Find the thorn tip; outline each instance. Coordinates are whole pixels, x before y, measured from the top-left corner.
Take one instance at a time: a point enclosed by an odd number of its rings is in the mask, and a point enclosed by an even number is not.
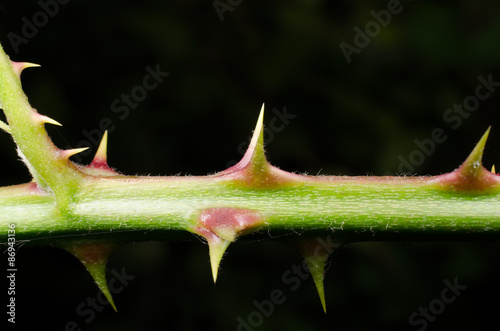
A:
[[[104,168],[108,169],[109,168],[107,164],[107,151],[108,135],[108,131],[106,130],[103,135],[97,151],[95,155],[93,160],[90,165],[91,167]]]

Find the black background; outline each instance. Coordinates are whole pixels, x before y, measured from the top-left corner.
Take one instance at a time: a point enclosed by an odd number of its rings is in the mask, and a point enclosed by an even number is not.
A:
[[[493,93],[455,129],[442,118],[445,111],[474,93],[480,75],[500,82],[500,20],[498,4],[493,1],[458,1],[451,3],[418,0],[401,2],[402,9],[348,64],[338,44],[345,42],[353,45],[356,26],[364,29],[366,23],[375,20],[369,11],[386,9],[387,1],[243,1],[220,18],[211,1],[69,1],[26,42],[15,46],[10,42],[14,33],[22,37],[23,25],[43,9],[37,1],[0,0],[0,42],[13,60],[39,63],[43,67],[23,72],[23,85],[33,107],[62,123],[64,127],[48,127],[49,134],[60,148],[75,147],[85,143],[84,131],[97,130],[102,119],[109,118],[115,127],[109,138],[108,160],[111,166],[126,174],[157,175],[200,175],[217,172],[242,156],[237,146],[248,141],[262,103],[266,102],[266,126],[273,117],[273,107],[297,116],[266,142],[270,162],[285,170],[311,174],[352,175],[379,175],[401,172],[401,157],[407,159],[417,148],[415,142],[430,138],[433,129],[442,128],[448,137],[422,162],[409,172],[432,176],[453,170],[464,160],[488,125],[493,126],[483,163],[488,167],[498,161],[499,91]],[[252,302],[266,300],[274,289],[283,290],[287,299],[255,330],[418,330],[407,321],[411,314],[440,296],[446,278],[469,286],[427,329],[484,329],[487,324],[497,325],[499,286],[499,245],[495,243],[360,243],[342,247],[333,255],[325,281],[328,311],[324,316],[311,279],[304,280],[294,293],[281,279],[282,274],[301,261],[297,253],[276,239],[251,242],[242,239],[228,249],[216,287],[212,282],[206,246],[194,238],[191,242],[136,243],[122,247],[112,255],[107,269],[125,270],[136,278],[115,298],[118,314],[108,306],[89,323],[74,310],[83,300],[96,295],[97,289],[79,261],[64,252],[49,248],[19,248],[18,257],[17,330],[64,330],[69,320],[78,323],[82,330],[236,330],[239,316],[245,319],[255,308]],[[122,120],[112,110],[112,102],[142,83],[146,66],[158,66],[170,75]],[[0,147],[3,186],[30,181],[30,176],[16,155],[14,143],[4,133]],[[87,164],[93,156],[87,155],[80,161]]]

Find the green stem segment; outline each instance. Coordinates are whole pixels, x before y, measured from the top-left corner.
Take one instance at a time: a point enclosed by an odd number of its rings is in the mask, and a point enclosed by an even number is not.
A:
[[[53,196],[35,188],[32,183],[0,189],[0,210],[3,220],[0,224],[1,239],[6,239],[8,224],[16,223],[19,230],[16,235],[19,240],[49,239],[64,236],[100,236],[104,233],[117,232],[124,236],[161,238],[168,231],[176,232],[183,230],[192,231],[200,222],[199,216],[206,210],[251,210],[259,215],[261,221],[252,223],[252,230],[293,231],[306,231],[315,230],[331,232],[341,237],[356,235],[359,240],[406,238],[408,234],[416,241],[421,236],[438,234],[444,239],[469,234],[479,237],[493,235],[500,239],[500,194],[496,193],[481,195],[441,191],[429,183],[436,177],[392,178],[373,179],[360,177],[333,177],[313,178],[307,177],[295,186],[280,189],[260,190],[236,188],[214,176],[181,178],[177,177],[147,177],[87,178],[84,185],[75,196],[71,207],[73,218],[69,219],[55,213],[57,206]]]

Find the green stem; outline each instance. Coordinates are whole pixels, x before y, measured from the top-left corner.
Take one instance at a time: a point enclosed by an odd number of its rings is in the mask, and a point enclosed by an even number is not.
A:
[[[396,240],[400,239],[421,240],[435,236],[442,239],[479,238],[500,238],[500,193],[481,195],[443,192],[430,183],[436,177],[384,178],[350,177],[314,177],[300,176],[301,180],[292,187],[276,189],[252,189],[236,187],[216,176],[201,177],[125,177],[102,179],[88,178],[71,205],[72,217],[68,219],[58,214],[55,200],[52,195],[36,190],[32,183],[0,189],[0,210],[3,220],[0,224],[1,239],[5,240],[9,223],[16,223],[18,240],[51,239],[62,237],[84,236],[89,239],[111,233],[122,239],[164,238],[167,232],[179,236],[179,230],[192,231],[201,213],[210,208],[234,208],[256,211],[264,221],[251,229],[267,235],[267,231],[279,233],[298,231],[317,231],[336,234],[340,239],[371,240]]]

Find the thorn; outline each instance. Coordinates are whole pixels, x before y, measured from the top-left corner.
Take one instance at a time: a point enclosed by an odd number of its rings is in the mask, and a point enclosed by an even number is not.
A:
[[[115,311],[117,311],[116,307],[106,281],[106,264],[111,252],[117,245],[99,242],[100,243],[88,243],[72,242],[61,247],[79,259],[86,268],[99,288],[105,296]]]
[[[249,164],[254,168],[252,169],[261,168],[267,164],[264,149],[264,141],[263,137],[264,133],[264,129],[263,120],[265,104],[263,102],[260,112],[249,146],[240,163],[245,166]]]
[[[437,176],[428,182],[433,185],[437,184],[437,188],[459,192],[467,192],[488,193],[492,189],[497,189],[500,185],[500,178],[492,172],[496,169],[493,168],[491,173],[482,165],[482,158],[485,146],[491,127],[488,128],[474,148],[467,158],[459,168],[450,173]]]
[[[65,150],[60,150],[60,153],[62,157],[68,159],[72,156],[82,152],[90,148],[88,147],[83,147],[85,148],[80,148]]]
[[[55,120],[47,116],[40,114],[33,108],[34,112],[32,113],[35,119],[38,123],[47,124],[51,124],[59,126],[62,126],[62,124],[61,124]]]
[[[459,167],[458,171],[464,176],[473,177],[478,177],[482,169],[482,158],[486,142],[490,132],[491,126],[490,126],[483,135],[470,154],[463,164]]]
[[[103,135],[100,144],[93,160],[89,166],[91,167],[102,168],[109,168],[107,164],[107,150],[108,134],[107,130],[106,130]]]
[[[32,63],[26,62],[19,62],[11,61],[12,66],[14,70],[14,71],[19,79],[22,71],[27,68],[34,67],[40,67],[40,65]]]
[[[231,242],[229,240],[223,239],[214,234],[213,236],[208,236],[207,240],[209,247],[209,253],[212,273],[214,284],[216,283],[218,274],[219,266],[223,256],[227,248]]]
[[[324,290],[324,281],[325,267],[327,259],[321,260],[314,260],[306,257],[306,261],[309,269],[313,278],[324,312],[326,315],[326,302]]]
[[[265,157],[263,137],[264,129],[263,123],[264,109],[264,105],[263,103],[258,120],[249,145],[241,160],[233,166],[219,173],[222,176],[230,176],[236,173],[247,173],[245,177],[255,177],[255,175],[262,175],[266,173],[269,167],[269,165]]]
[[[496,172],[495,165],[493,165],[491,169],[491,173],[496,174]]]
[[[231,181],[240,185],[255,188],[267,188],[279,185],[289,180],[288,176],[282,171],[270,165],[266,158],[264,148],[264,127],[263,123],[264,109],[263,103],[258,120],[249,145],[241,160],[233,166],[215,175]]]
[[[215,284],[220,263],[225,251],[231,242],[235,241],[238,236],[253,230],[263,224],[264,220],[261,215],[250,209],[246,209],[228,208],[209,208],[200,211],[196,218],[195,222],[196,226],[191,229],[191,232],[195,233],[205,238],[209,246],[209,251],[213,278]]]
[[[333,251],[341,245],[335,242],[331,242],[329,238],[326,241],[320,238],[311,239],[302,240],[298,243],[299,247],[314,281],[322,305],[325,315],[326,313],[326,301],[324,291],[324,279],[326,262]]]

